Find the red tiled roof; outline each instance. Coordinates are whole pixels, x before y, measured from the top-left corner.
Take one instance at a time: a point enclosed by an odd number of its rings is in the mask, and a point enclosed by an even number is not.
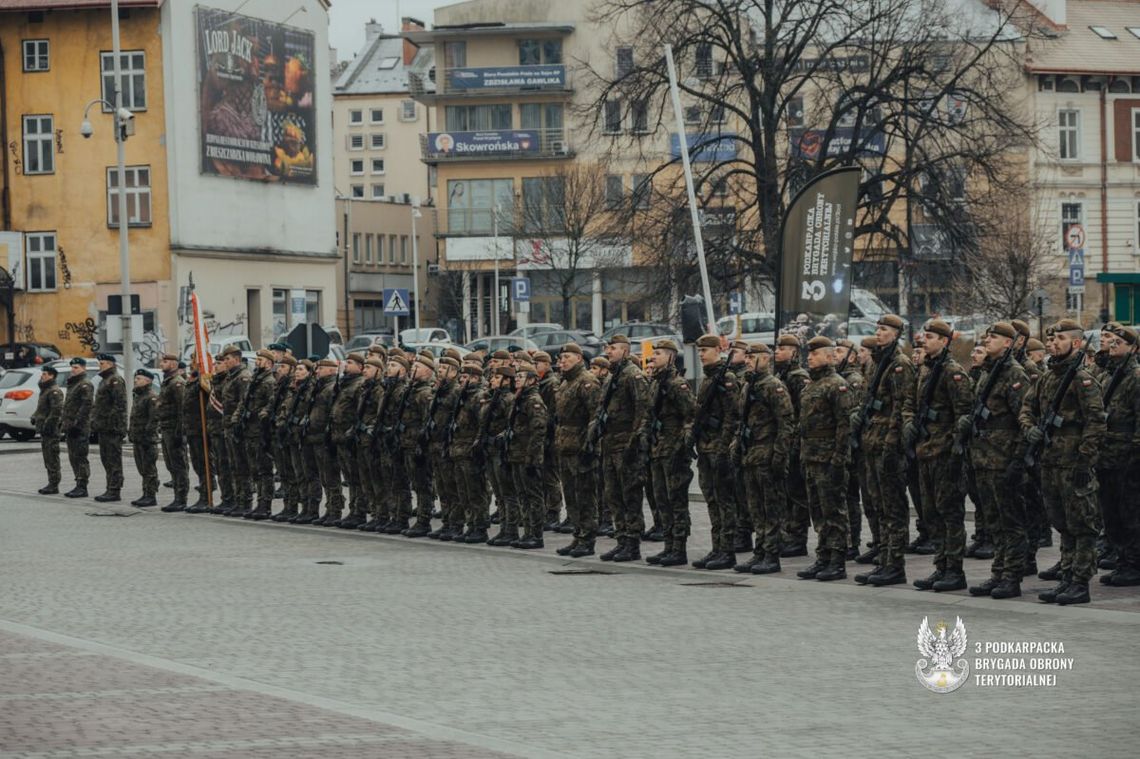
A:
[[[110,0],[0,0],[0,11],[68,10],[110,8]],[[161,6],[163,0],[119,0],[120,8],[157,8]]]

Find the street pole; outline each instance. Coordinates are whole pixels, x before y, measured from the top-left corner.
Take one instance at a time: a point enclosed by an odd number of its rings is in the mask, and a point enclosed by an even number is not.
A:
[[[499,336],[500,328],[499,299],[499,243],[498,220],[500,212],[500,206],[496,203],[494,207],[493,226],[494,254],[494,291],[492,295],[492,299],[493,327],[492,336]]]
[[[125,124],[121,123],[120,114],[123,108],[120,35],[119,20],[119,0],[111,0],[114,91],[114,120],[117,149],[119,239],[121,278],[122,312],[122,338],[125,379],[129,387],[133,380],[134,366],[131,303],[131,291],[127,207],[125,164]],[[127,393],[129,405],[131,393]]]
[[[422,217],[418,207],[418,198],[413,200],[412,209],[412,241],[413,263],[413,297],[415,301],[414,312],[414,327],[417,331],[417,339],[420,326],[420,301],[418,285],[418,247],[416,227],[416,219]]]

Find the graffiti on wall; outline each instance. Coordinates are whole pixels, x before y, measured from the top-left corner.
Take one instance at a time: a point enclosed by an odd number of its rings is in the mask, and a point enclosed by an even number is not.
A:
[[[33,324],[29,322],[26,323],[14,322],[14,329],[17,341],[24,342],[36,342],[35,330]]]
[[[68,266],[67,260],[64,248],[60,246],[57,251],[57,256],[61,279],[64,289],[70,289],[72,282],[72,278],[70,270]]]
[[[244,313],[238,314],[228,321],[222,322],[213,312],[205,311],[203,315],[208,333],[211,337],[218,336],[228,336],[245,334],[246,314]]]
[[[167,340],[161,325],[156,325],[154,330],[144,332],[140,340],[133,342],[135,360],[138,364],[144,366],[156,366],[163,353],[167,352]]]
[[[97,352],[101,346],[98,340],[98,330],[95,319],[89,317],[81,322],[66,322],[64,330],[59,331],[59,339],[62,341],[77,340],[83,348],[93,353]]]

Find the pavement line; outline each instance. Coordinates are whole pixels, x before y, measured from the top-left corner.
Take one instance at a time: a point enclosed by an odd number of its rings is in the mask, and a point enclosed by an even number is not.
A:
[[[26,693],[0,694],[0,702],[11,701],[45,701],[102,698],[115,698],[133,696],[151,696],[225,692],[231,689],[221,685],[202,685],[155,688],[141,688],[37,693]],[[86,652],[82,655],[99,655],[92,652]]]
[[[353,717],[390,727],[397,727],[433,740],[455,742],[490,751],[537,759],[569,759],[568,755],[545,749],[404,716],[372,706],[364,706],[324,697],[203,668],[110,645],[30,626],[0,618],[0,630],[55,644],[109,656],[131,663],[210,681],[237,690],[242,690],[291,701]]]
[[[354,747],[363,745],[398,742],[402,739],[398,736],[360,735],[323,735],[315,737],[295,737],[237,740],[195,741],[173,741],[168,743],[109,746],[29,752],[0,752],[0,759],[77,759],[81,757],[118,756],[150,756],[155,754],[176,753],[180,755],[206,753],[303,748]]]

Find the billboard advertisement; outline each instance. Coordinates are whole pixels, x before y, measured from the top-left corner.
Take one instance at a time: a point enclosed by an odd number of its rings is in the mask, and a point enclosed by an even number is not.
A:
[[[735,133],[721,132],[723,133],[686,133],[686,141],[691,163],[718,163],[735,160],[737,154],[737,137]],[[670,154],[672,159],[676,160],[681,158],[681,148],[679,135],[675,132],[670,134]]]
[[[257,181],[316,185],[315,85],[314,58],[315,37],[311,32],[217,9],[196,7],[201,170],[205,174]]]
[[[509,155],[538,152],[541,148],[540,135],[535,131],[488,130],[486,131],[460,131],[431,133],[427,135],[429,152],[436,157],[446,157],[492,155]]]
[[[447,79],[453,90],[472,90],[498,88],[543,89],[563,89],[566,84],[565,66],[552,64],[541,65],[498,67],[460,68],[447,69]]]
[[[796,157],[808,160],[818,160],[827,134],[826,129],[807,129],[803,130],[791,130],[792,151]],[[860,131],[855,149],[855,156],[872,155],[883,155],[886,151],[886,135],[879,129],[866,129]],[[852,143],[856,138],[855,129],[851,127],[835,127],[826,148],[826,157],[833,158],[848,155],[852,148]]]

